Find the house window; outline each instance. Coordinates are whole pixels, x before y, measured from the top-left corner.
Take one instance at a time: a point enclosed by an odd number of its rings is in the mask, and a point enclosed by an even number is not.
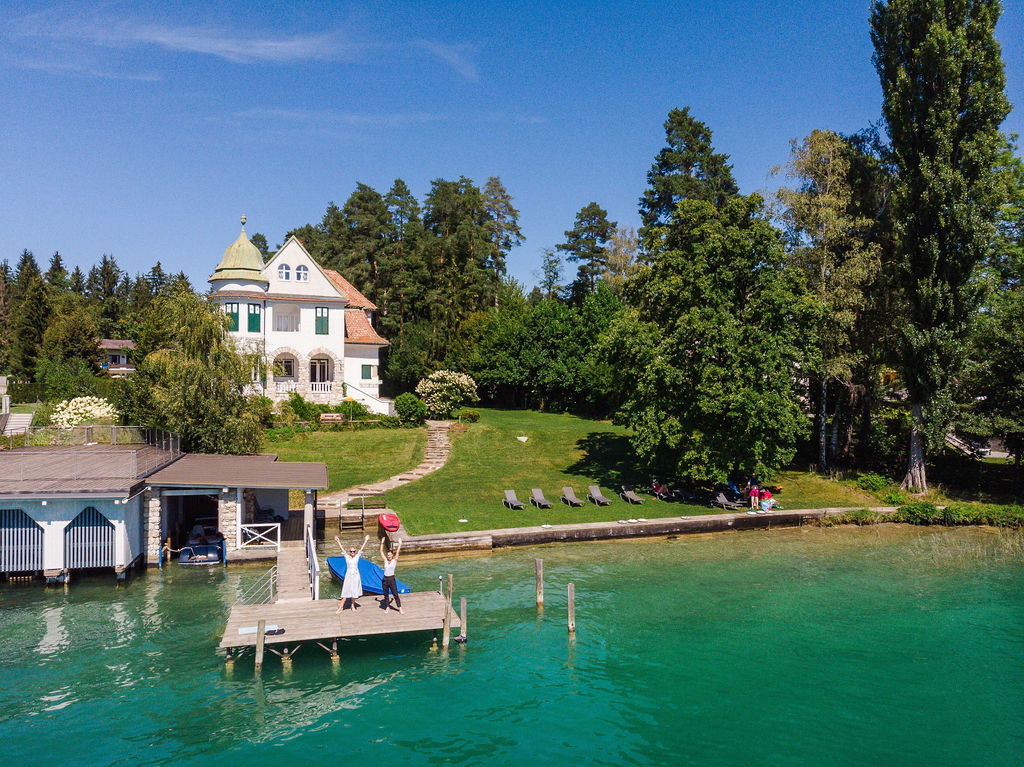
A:
[[[361,376],[363,380],[373,379],[372,370],[373,366],[368,364],[361,365]]]
[[[315,307],[315,333],[319,335],[325,335],[329,334],[328,307]]]
[[[294,369],[294,360],[290,358],[281,358],[279,362],[281,373],[279,374],[283,377],[294,377],[295,374]]]
[[[224,303],[224,310],[228,318],[228,330],[232,332],[237,332],[239,327],[239,307],[238,303]]]
[[[299,319],[299,313],[297,309],[293,307],[286,307],[283,306],[274,308],[273,312],[274,330],[280,332],[294,332],[298,331],[300,326]]]
[[[290,267],[286,264],[281,264],[278,269],[278,276],[279,280],[284,281],[288,281],[290,278]]]
[[[109,364],[113,365],[117,365],[121,363],[120,356],[119,354],[110,354],[109,357]]]
[[[331,381],[330,372],[330,367],[329,360],[325,359],[312,359],[310,362],[310,383],[319,383]]]
[[[298,265],[295,270],[295,281],[308,281],[308,268],[304,265]]]
[[[258,304],[248,304],[248,331],[252,333],[259,333],[261,330],[261,306]]]

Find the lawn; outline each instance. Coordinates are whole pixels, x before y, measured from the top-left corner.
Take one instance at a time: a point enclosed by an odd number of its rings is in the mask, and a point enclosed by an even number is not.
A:
[[[10,410],[11,413],[23,414],[30,413],[34,413],[39,407],[39,403],[24,403],[22,404],[12,404]]]
[[[650,477],[636,469],[629,449],[627,430],[609,423],[565,415],[532,412],[482,409],[479,423],[463,425],[452,434],[453,451],[447,466],[432,475],[387,493],[389,504],[400,516],[408,532],[416,534],[588,521],[604,521],[643,516],[649,518],[714,513],[711,507],[664,503],[647,496],[644,506],[629,506],[617,497],[623,483],[645,489]],[[778,499],[788,508],[812,508],[826,506],[855,507],[879,504],[877,500],[848,483],[841,483],[803,472],[785,471],[776,478],[784,488]],[[589,484],[597,484],[614,503],[602,509],[591,504],[573,510],[558,502],[563,485],[571,485],[582,499]],[[539,510],[528,503],[530,489],[539,487],[554,506],[551,510]],[[504,489],[514,489],[526,508],[514,512],[501,505]]]
[[[294,461],[322,461],[328,464],[329,492],[341,490],[356,485],[379,481],[415,466],[422,461],[426,446],[426,428],[412,429],[372,429],[353,431],[321,431],[299,432],[285,439],[265,441],[264,450],[278,455],[281,460]]]

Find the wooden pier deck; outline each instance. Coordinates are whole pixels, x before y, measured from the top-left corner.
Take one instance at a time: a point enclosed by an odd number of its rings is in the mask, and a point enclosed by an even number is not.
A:
[[[273,603],[252,605],[238,604],[231,608],[220,646],[226,652],[228,663],[251,646],[256,649],[256,666],[261,666],[264,647],[288,661],[303,643],[314,642],[337,658],[338,639],[389,634],[444,630],[447,612],[449,629],[444,635],[446,642],[452,628],[462,627],[454,609],[448,611],[448,600],[439,592],[420,592],[401,595],[403,611],[381,609],[382,596],[365,595],[356,600],[357,607],[338,612],[338,599],[315,600],[311,598],[305,549],[297,546],[282,546],[278,555],[277,597]],[[264,635],[259,637],[262,622]]]
[[[330,641],[343,638],[436,630],[443,629],[446,599],[439,592],[417,592],[402,595],[403,614],[393,610],[385,611],[380,608],[379,596],[365,595],[358,600],[359,608],[338,613],[338,601],[333,599],[280,602],[263,605],[237,605],[232,608],[220,647],[224,649],[255,647],[257,643],[256,628],[260,620],[264,620],[268,631],[275,626],[285,632],[264,636],[265,644],[291,646],[310,641]],[[451,628],[458,628],[461,624],[454,610],[451,617]]]

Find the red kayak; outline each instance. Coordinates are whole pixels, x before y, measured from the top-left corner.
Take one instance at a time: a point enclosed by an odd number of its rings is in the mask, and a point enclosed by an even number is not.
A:
[[[378,520],[383,529],[389,532],[394,532],[398,530],[400,526],[399,518],[393,513],[383,513],[379,515]]]

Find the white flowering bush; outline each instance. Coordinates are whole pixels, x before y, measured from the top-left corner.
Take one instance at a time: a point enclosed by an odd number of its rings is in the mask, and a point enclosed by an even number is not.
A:
[[[107,399],[91,396],[83,396],[61,401],[54,407],[50,419],[52,425],[61,428],[69,428],[86,423],[112,423],[118,419],[118,414],[114,406]]]
[[[461,404],[479,401],[476,384],[473,378],[466,374],[445,370],[439,370],[418,382],[415,391],[424,403],[432,416],[442,418],[447,417]]]

